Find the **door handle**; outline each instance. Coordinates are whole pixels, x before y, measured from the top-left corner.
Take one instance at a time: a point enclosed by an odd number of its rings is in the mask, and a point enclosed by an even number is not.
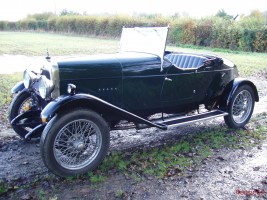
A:
[[[165,77],[165,81],[170,81],[171,83],[172,79]]]
[[[209,70],[213,68],[214,67],[209,66],[211,67],[205,67],[205,70]]]

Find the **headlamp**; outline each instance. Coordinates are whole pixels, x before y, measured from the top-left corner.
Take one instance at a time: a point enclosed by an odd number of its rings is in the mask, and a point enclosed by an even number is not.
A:
[[[24,73],[24,78],[23,80],[25,88],[30,88],[30,87],[37,79],[37,75],[33,73],[33,72],[29,70],[25,70]]]
[[[42,75],[39,80],[39,92],[41,97],[45,99],[46,98],[50,95],[54,88],[54,86],[52,82],[51,80],[50,82],[50,80],[45,77],[47,76]]]

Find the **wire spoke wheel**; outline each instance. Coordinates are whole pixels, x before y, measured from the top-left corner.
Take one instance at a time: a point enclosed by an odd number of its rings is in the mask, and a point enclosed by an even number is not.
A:
[[[71,122],[65,125],[59,132],[55,139],[53,147],[54,153],[55,158],[60,165],[65,168],[72,170],[81,169],[91,163],[99,153],[102,143],[102,139],[101,134],[99,129],[94,122],[84,119],[80,119]]]
[[[42,159],[47,167],[55,174],[62,177],[76,176],[84,174],[91,170],[94,170],[103,160],[108,150],[110,139],[109,127],[104,118],[94,111],[84,108],[73,108],[75,109],[65,111],[54,116],[47,124],[42,134],[40,143]]]
[[[28,106],[26,105],[32,105],[33,103],[33,99],[30,97],[29,97],[23,101],[18,110],[18,115],[19,115],[27,111],[26,107]],[[28,132],[32,130],[32,128],[28,127],[21,127],[24,129]]]
[[[242,90],[239,94],[238,93],[232,105],[232,110],[233,118],[236,123],[242,123],[247,119],[250,114],[252,110],[253,100],[252,101],[252,96],[250,92],[246,90]]]
[[[243,85],[236,89],[236,90],[232,96],[228,106],[227,107],[228,115],[224,117],[225,123],[231,128],[239,128],[243,127],[247,124],[250,119],[254,109],[255,99],[255,94],[251,86],[247,85]]]
[[[18,112],[18,114],[21,114],[27,111],[26,107],[28,106],[26,105],[31,105],[33,101],[34,100],[30,97],[29,97],[25,99],[19,107]]]
[[[32,98],[30,93],[26,91],[22,91],[15,96],[9,108],[9,121],[11,122],[14,118],[23,113],[27,111],[26,107],[28,107],[35,104],[33,98]],[[17,134],[24,138],[24,137],[28,132],[32,130],[33,127],[29,125],[29,122],[34,121],[34,118],[30,119],[24,119],[20,121],[21,125],[12,125],[12,127]],[[36,109],[40,106],[39,105],[35,105],[38,107],[34,108]]]

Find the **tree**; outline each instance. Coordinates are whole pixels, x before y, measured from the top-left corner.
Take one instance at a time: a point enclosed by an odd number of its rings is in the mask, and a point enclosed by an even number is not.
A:
[[[263,13],[258,10],[254,10],[247,16],[242,16],[242,19],[241,17],[239,23],[243,28],[250,29],[260,29],[265,26],[267,21],[266,17]]]
[[[249,16],[250,17],[263,18],[264,16],[264,14],[258,10],[252,10]]]
[[[66,10],[68,9],[64,9],[60,12],[60,16],[74,15],[80,15],[80,13],[72,11]]]
[[[229,20],[235,18],[231,15],[228,15],[224,10],[224,9],[220,10],[216,13],[216,15],[215,16],[227,19]]]
[[[35,19],[39,21],[44,20],[46,20],[55,15],[51,12],[44,12],[42,13],[38,13],[30,15],[27,16],[27,19]]]

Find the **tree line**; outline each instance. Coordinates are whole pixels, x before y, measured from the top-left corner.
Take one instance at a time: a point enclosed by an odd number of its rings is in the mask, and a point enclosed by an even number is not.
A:
[[[229,15],[223,10],[218,11],[216,15],[202,18],[195,18],[187,16],[181,16],[178,14],[171,16],[163,16],[158,14],[150,15],[141,14],[132,16],[126,15],[89,15],[85,13],[83,15],[71,11],[63,10],[58,16],[51,13],[45,13],[30,15],[25,19],[16,22],[0,21],[0,31],[46,31],[60,33],[66,33],[84,35],[116,38],[120,37],[122,27],[127,27],[170,26],[168,43],[175,45],[190,45],[205,46],[215,48],[222,48],[236,50],[258,52],[267,52],[267,12],[261,12],[257,10],[252,11],[249,15],[233,16]]]

